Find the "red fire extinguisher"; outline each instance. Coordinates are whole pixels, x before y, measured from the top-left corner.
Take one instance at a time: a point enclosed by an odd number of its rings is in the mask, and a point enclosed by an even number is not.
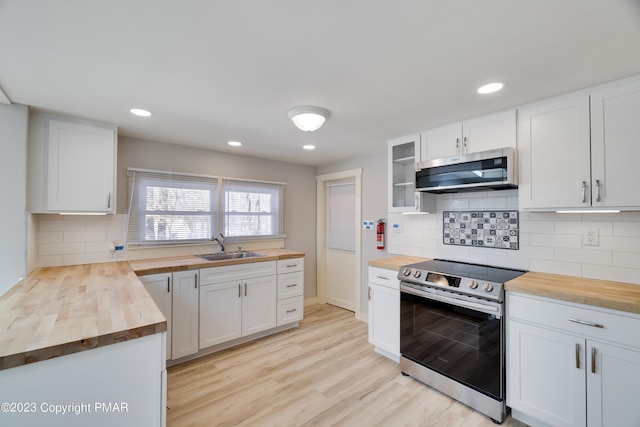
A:
[[[385,246],[384,238],[385,228],[385,223],[383,219],[379,219],[377,222],[377,236],[376,241],[378,251],[379,250],[383,250]]]

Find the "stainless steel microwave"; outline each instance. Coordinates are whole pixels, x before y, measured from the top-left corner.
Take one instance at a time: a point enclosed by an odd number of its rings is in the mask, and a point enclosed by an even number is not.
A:
[[[415,163],[415,181],[416,191],[421,191],[435,193],[446,193],[510,189],[517,188],[518,181],[516,151],[513,147],[504,148],[432,160]]]

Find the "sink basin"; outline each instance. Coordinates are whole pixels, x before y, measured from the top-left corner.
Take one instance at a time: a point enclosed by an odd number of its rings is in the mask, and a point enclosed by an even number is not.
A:
[[[236,259],[257,257],[265,256],[257,253],[249,252],[222,252],[220,253],[204,254],[196,255],[196,256],[209,261],[215,261]]]

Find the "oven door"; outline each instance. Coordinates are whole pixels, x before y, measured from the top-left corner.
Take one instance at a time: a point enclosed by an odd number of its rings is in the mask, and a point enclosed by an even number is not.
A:
[[[504,399],[504,328],[502,318],[502,304],[487,302],[487,305],[466,299],[458,300],[434,289],[432,294],[401,283],[400,350],[402,356],[472,388],[499,400]]]

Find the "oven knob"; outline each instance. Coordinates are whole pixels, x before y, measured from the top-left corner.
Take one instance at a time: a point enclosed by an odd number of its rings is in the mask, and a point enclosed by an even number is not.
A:
[[[415,278],[419,278],[421,276],[421,272],[420,270],[416,270],[413,275]]]
[[[469,288],[474,289],[476,289],[478,286],[478,282],[476,280],[472,280],[469,284]]]
[[[490,283],[486,283],[483,288],[486,292],[491,292],[493,289],[493,285]]]
[[[403,275],[405,276],[409,276],[411,274],[411,270],[409,268],[405,268],[403,271]]]

